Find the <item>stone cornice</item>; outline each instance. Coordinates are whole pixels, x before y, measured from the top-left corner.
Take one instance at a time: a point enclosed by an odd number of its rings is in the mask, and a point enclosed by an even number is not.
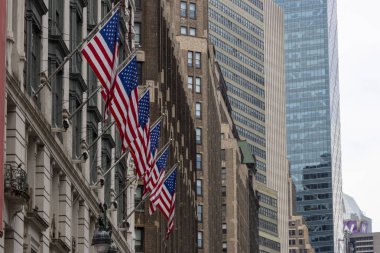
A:
[[[7,70],[6,81],[6,90],[7,94],[16,104],[25,117],[26,120],[37,134],[51,155],[83,199],[88,203],[89,208],[94,215],[98,216],[100,213],[98,200],[95,198],[94,194],[89,187],[83,175],[79,173],[66,155],[66,153],[56,142],[53,133],[52,133],[49,125],[42,114],[37,108],[36,106],[26,94],[22,92],[17,82]],[[114,240],[121,252],[131,252],[126,241],[117,230],[112,223],[108,223],[112,226],[114,232],[112,234]]]

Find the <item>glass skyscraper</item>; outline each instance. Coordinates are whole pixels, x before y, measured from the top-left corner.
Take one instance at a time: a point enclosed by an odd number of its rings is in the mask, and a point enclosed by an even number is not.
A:
[[[338,244],[343,237],[342,232],[342,195],[340,129],[337,31],[336,0],[275,0],[283,7],[285,23],[285,54],[287,133],[288,157],[291,164],[291,174],[296,186],[297,200],[297,213],[304,216],[307,223],[311,242],[316,252],[338,252]]]

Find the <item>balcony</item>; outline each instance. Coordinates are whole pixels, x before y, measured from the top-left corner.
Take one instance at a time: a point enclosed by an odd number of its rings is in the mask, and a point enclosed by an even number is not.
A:
[[[18,204],[24,204],[28,201],[30,197],[28,193],[28,189],[27,176],[26,172],[19,166],[17,167],[10,164],[5,164],[4,167],[5,167],[4,192],[5,198],[9,200]]]

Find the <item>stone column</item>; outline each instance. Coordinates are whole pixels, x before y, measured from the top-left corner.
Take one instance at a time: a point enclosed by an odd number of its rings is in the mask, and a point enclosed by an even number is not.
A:
[[[12,73],[12,68],[11,70],[12,62],[12,50],[14,42],[14,38],[12,24],[13,15],[7,15],[7,34],[6,38],[7,42],[6,49],[6,60],[7,64],[6,64],[8,72]],[[7,1],[6,5],[7,11],[6,9],[6,13],[10,14],[13,12],[12,8],[13,0],[5,0]]]
[[[42,16],[42,38],[41,43],[42,41],[41,58],[41,80],[43,80],[49,76],[48,69],[49,62],[48,61],[48,52],[49,40],[44,38],[48,38],[49,34],[48,28],[49,24],[49,15],[48,13]],[[51,124],[52,118],[52,96],[51,92],[50,85],[45,85],[43,89],[40,91],[41,111],[47,121]],[[46,6],[50,9],[49,1],[45,1]]]
[[[38,208],[38,212],[41,217],[50,224],[50,216],[51,194],[51,188],[50,181],[52,176],[51,173],[50,154],[48,150],[43,146],[38,146],[37,149],[36,167],[35,188],[35,204]],[[50,229],[49,228],[41,234],[41,245],[40,247],[41,253],[49,253]]]
[[[116,167],[114,167],[110,172],[109,171],[111,180],[110,189],[110,196],[111,202],[115,201],[115,197],[117,193],[115,193],[115,171]],[[111,213],[111,220],[114,225],[117,226],[117,210],[112,210]],[[115,148],[113,148],[111,152],[111,167],[115,162]],[[114,133],[114,127],[113,125],[111,133]],[[114,207],[112,206],[111,206],[112,208]],[[114,135],[113,136],[114,138]]]
[[[6,136],[7,140],[6,149],[6,162],[12,164],[13,166],[21,164],[25,167],[25,155],[26,143],[25,118],[24,116],[18,107],[8,108],[7,115],[7,119]],[[6,228],[4,237],[5,243],[5,252],[23,252],[24,236],[24,214],[22,206],[10,203],[6,203],[6,209],[4,213],[7,213]]]
[[[13,73],[20,82],[20,88],[24,91],[24,67],[26,59],[25,52],[25,44],[24,46],[25,38],[25,17],[24,19],[25,13],[25,0],[10,0],[7,2],[12,2],[13,6],[12,7],[12,12],[7,13],[12,13],[13,17],[23,17],[21,18],[15,18],[15,23],[12,24],[13,28],[13,36],[15,39],[15,44],[16,48],[13,48],[12,53],[12,65]]]
[[[89,229],[90,223],[89,208],[87,204],[84,200],[81,200],[79,204],[78,228],[78,252],[84,253],[88,253],[89,252],[90,242],[91,238],[90,237]]]
[[[27,171],[27,181],[29,186],[29,190],[30,198],[29,203],[27,208],[29,212],[30,211],[34,209],[36,205],[35,204],[35,178],[36,172],[35,174],[36,165],[37,147],[36,142],[36,138],[30,136],[32,131],[32,130],[29,126],[26,137],[27,141],[26,145],[27,147],[26,151],[27,153],[27,162],[25,166],[25,170]]]
[[[63,111],[67,113],[69,112],[69,97],[70,81],[69,77],[70,69],[70,61],[65,64],[65,65],[63,69],[63,101],[67,101],[64,104]],[[67,47],[68,48],[70,49],[70,1],[64,1],[64,14],[63,37]],[[66,132],[64,136],[64,145],[66,148],[70,157],[72,156],[72,127],[70,126]]]
[[[101,165],[102,158],[101,160],[102,150],[102,138],[100,138],[97,143],[97,178],[98,180],[101,178],[102,172],[101,168],[102,164]],[[98,195],[98,198],[100,203],[104,203],[104,187],[103,187],[97,191]],[[99,122],[98,125],[98,135],[100,136],[103,132],[102,133],[103,126],[102,122]],[[100,100],[98,100],[98,104]]]
[[[134,210],[135,204],[134,200],[135,198],[135,194],[137,186],[137,180],[127,188],[127,198],[126,202],[127,206],[126,207],[127,213],[123,215],[127,216],[131,210]],[[130,218],[126,221],[128,221],[130,226],[129,231],[127,231],[127,242],[129,246],[130,249],[134,249],[134,240],[135,216],[133,213]],[[129,183],[131,179],[132,181],[135,174],[135,166],[131,155],[129,154],[128,153],[127,164],[127,183]]]
[[[60,178],[59,193],[59,211],[58,224],[58,228],[60,235],[59,239],[60,239],[64,242],[71,248],[71,231],[72,209],[72,202],[71,183],[68,178],[64,175],[63,174]]]
[[[86,104],[82,109],[82,125],[81,136],[82,140],[87,140],[87,110],[88,104]],[[83,16],[82,21],[83,19],[82,32],[82,38],[86,38],[87,36],[87,7],[83,7]],[[90,183],[90,163],[89,159],[82,165],[83,171],[83,173],[88,184]],[[88,85],[87,61],[83,59],[81,65],[82,76]],[[88,90],[87,91],[83,93],[83,102],[86,101],[87,97],[92,93]]]
[[[87,142],[87,135],[89,134],[87,131],[87,104],[85,104],[82,109],[82,120],[81,139]],[[90,170],[90,155],[86,162],[82,164],[82,172],[88,184],[90,184],[91,179],[90,178],[91,173]],[[87,92],[83,92],[83,102],[87,100]],[[82,66],[82,71],[85,67]],[[89,143],[86,144],[89,145]]]

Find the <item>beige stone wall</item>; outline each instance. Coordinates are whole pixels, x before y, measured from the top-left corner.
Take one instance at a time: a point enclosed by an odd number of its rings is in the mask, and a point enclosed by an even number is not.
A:
[[[281,8],[272,1],[264,1],[264,18],[265,40],[265,72],[266,94],[265,100],[266,104],[266,135],[267,167],[266,175],[267,177],[267,186],[278,192],[278,233],[281,243],[281,253],[288,253],[288,219],[289,215],[288,198],[288,179],[289,175],[288,170],[287,152],[286,143],[285,87],[284,68],[284,49],[283,42],[284,38],[283,23],[283,14]]]
[[[289,252],[292,253],[299,252],[302,250],[306,250],[307,253],[313,253],[315,252],[310,243],[308,229],[302,216],[291,216],[289,220],[289,229],[288,233],[289,235]]]

